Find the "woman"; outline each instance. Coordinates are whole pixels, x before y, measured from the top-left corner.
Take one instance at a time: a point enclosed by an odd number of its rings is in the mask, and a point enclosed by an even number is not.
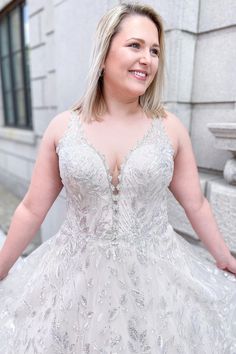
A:
[[[161,18],[148,6],[122,4],[109,11],[100,21],[97,32],[87,91],[82,99],[72,110],[61,113],[52,120],[44,135],[28,192],[15,212],[6,241],[0,255],[0,272],[2,281],[0,285],[1,306],[0,315],[0,353],[107,353],[136,353],[140,354],[181,353],[231,354],[236,352],[236,261],[228,249],[220,234],[208,203],[202,194],[195,161],[188,133],[177,117],[163,109],[160,101],[163,81],[164,53],[164,36]],[[67,216],[58,233],[44,243],[13,271],[9,270],[33,237],[63,186],[67,194]],[[215,264],[196,255],[193,247],[177,234],[168,222],[166,200],[168,187],[183,207],[196,232],[216,260]]]

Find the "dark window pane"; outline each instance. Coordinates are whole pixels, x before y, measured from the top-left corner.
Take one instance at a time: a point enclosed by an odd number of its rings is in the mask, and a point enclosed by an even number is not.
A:
[[[30,127],[32,125],[31,114],[32,101],[31,98],[31,92],[30,87],[27,87],[26,90],[27,106],[27,110],[29,111],[28,113],[29,119],[29,123]]]
[[[2,76],[3,82],[3,91],[8,91],[12,89],[11,81],[10,66],[10,61],[9,57],[4,58],[6,59],[2,59],[2,72],[3,78]]]
[[[9,125],[14,125],[14,119],[13,102],[13,97],[11,92],[9,92],[5,94],[6,108],[7,120]]]
[[[22,0],[15,8],[10,10],[4,14],[0,21],[0,73],[2,77],[2,89],[4,108],[5,124],[8,126],[15,126],[32,128],[31,109],[30,75],[29,56],[29,30],[28,25],[29,21],[28,16],[28,7]]]
[[[8,38],[7,25],[7,18],[3,18],[1,21],[0,37],[1,53],[1,57],[3,57],[9,54]]]
[[[20,21],[20,7],[16,7],[10,14],[10,18],[11,36],[11,42],[12,52],[15,52],[21,49],[21,40]]]
[[[26,124],[26,109],[25,105],[24,92],[23,90],[20,90],[16,92],[16,106],[18,117],[18,125],[21,126],[25,126]]]
[[[23,77],[22,53],[20,52],[13,54],[13,65],[14,79],[15,89],[23,88],[24,84]]]

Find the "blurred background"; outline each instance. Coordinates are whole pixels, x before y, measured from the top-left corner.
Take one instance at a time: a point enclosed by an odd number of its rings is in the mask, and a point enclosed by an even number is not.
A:
[[[67,109],[78,100],[84,90],[92,42],[96,26],[101,16],[111,7],[124,1],[106,0],[93,1],[89,0],[31,0],[27,1],[19,0],[12,1],[0,0],[0,240],[3,241],[15,209],[27,191],[40,142],[44,132],[50,121],[56,114]],[[164,20],[166,39],[166,85],[164,99],[167,108],[178,116],[188,129],[196,158],[203,192],[209,200],[221,231],[231,251],[236,252],[236,68],[236,0],[155,0],[143,2],[154,7]],[[57,232],[65,216],[65,194],[63,190],[49,212],[34,240],[25,251],[25,256]],[[176,231],[204,252],[202,246],[188,221],[182,208],[169,192],[169,218]]]

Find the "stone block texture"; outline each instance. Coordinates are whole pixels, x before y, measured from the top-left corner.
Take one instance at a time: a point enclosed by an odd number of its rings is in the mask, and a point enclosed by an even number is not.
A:
[[[191,33],[181,32],[178,30],[174,30],[166,33],[166,39],[166,68],[167,90],[165,93],[165,101],[175,101],[181,103],[186,103],[191,101],[192,89],[192,83],[194,71],[194,62],[196,39],[196,35]]]
[[[169,1],[163,0],[150,0],[144,2],[154,7],[163,18],[166,30],[169,31],[174,29],[178,29],[195,33],[197,33],[199,4],[199,0],[167,0]]]
[[[200,32],[209,31],[216,29],[222,28],[224,27],[235,26],[236,18],[236,4],[235,0],[223,0],[225,1],[219,0],[202,0],[200,6],[199,29]]]
[[[236,187],[228,185],[225,181],[221,180],[217,181],[212,181],[208,182],[208,188],[207,195],[209,200],[215,217],[220,230],[229,248],[236,254]]]
[[[236,56],[236,48],[235,44],[236,40],[236,26],[233,27],[219,30],[214,32],[205,33],[198,36],[195,58],[195,67],[193,85],[193,94],[192,99],[194,103],[217,102],[235,102],[236,96],[236,72],[235,68]]]
[[[209,130],[207,126],[208,123],[227,122],[236,122],[236,112],[233,104],[201,104],[193,106],[192,114],[191,133],[191,137],[192,143],[198,166],[209,170],[213,170],[222,171],[224,166],[227,159],[231,157],[231,153],[226,151],[220,150],[215,148],[215,140],[213,134]]]

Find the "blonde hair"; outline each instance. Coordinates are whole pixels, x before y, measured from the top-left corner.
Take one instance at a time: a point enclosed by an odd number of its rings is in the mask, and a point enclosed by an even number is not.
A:
[[[135,15],[139,15],[147,17],[156,25],[158,32],[160,50],[158,70],[152,82],[143,95],[139,97],[139,102],[144,112],[158,117],[166,115],[163,105],[161,104],[161,100],[164,87],[164,61],[165,63],[164,33],[163,24],[160,15],[156,13],[152,7],[145,5],[127,3],[123,3],[110,9],[101,19],[97,27],[92,55],[90,61],[90,65],[87,88],[85,93],[81,99],[71,107],[72,110],[77,111],[81,114],[81,120],[89,122],[94,117],[97,121],[106,111],[106,104],[103,95],[103,87],[102,66],[104,63],[110,47],[113,38],[120,30],[122,20],[129,16]]]

